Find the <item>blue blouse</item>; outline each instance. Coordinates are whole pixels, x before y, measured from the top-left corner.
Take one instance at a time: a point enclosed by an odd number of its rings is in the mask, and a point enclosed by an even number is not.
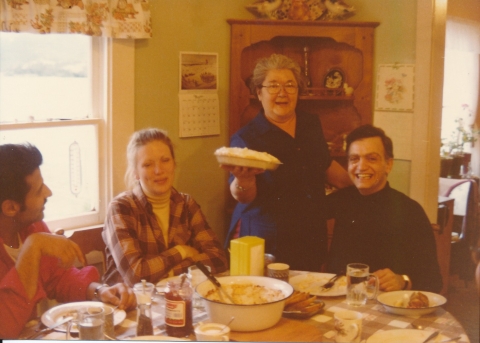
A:
[[[243,147],[268,153],[278,158],[283,163],[274,171],[266,171],[256,176],[257,188],[257,196],[251,203],[245,204],[238,203],[235,208],[226,242],[227,247],[237,223],[240,219],[240,236],[257,236],[266,239],[265,252],[276,255],[276,261],[289,264],[292,269],[311,270],[318,271],[325,260],[327,247],[326,224],[323,208],[325,199],[325,173],[331,162],[328,149],[318,116],[305,113],[297,114],[295,138],[267,120],[262,111],[254,119],[232,136],[231,147]],[[232,175],[229,182],[234,181]]]

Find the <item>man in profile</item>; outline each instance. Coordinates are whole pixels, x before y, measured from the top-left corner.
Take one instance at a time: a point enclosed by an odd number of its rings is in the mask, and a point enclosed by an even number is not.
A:
[[[402,193],[391,188],[387,179],[393,167],[393,142],[382,129],[369,125],[364,125],[352,131],[346,138],[346,147],[348,162],[348,173],[355,186],[342,189],[328,196],[329,212],[336,221],[327,264],[327,271],[338,273],[346,270],[347,264],[359,262],[369,265],[370,269],[379,279],[381,291],[389,291],[410,289],[437,292],[442,289],[442,281],[438,263],[434,236],[430,222],[421,205]]]
[[[98,283],[100,277],[96,268],[90,266],[79,269],[72,267],[76,259],[85,264],[82,252],[79,246],[64,236],[51,234],[43,220],[45,203],[52,194],[51,190],[44,183],[39,167],[42,162],[42,156],[38,149],[32,145],[0,144],[0,302],[2,306],[0,313],[0,338],[17,338],[27,322],[36,317],[36,306],[39,301],[47,297],[62,302],[69,302],[89,300],[96,300],[117,305],[121,309],[132,309],[136,304],[135,295],[125,284],[117,284],[111,287]]]

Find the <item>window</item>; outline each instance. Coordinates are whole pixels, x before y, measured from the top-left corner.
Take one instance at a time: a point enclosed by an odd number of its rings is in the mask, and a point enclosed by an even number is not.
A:
[[[108,169],[98,162],[108,160],[102,157],[105,137],[105,95],[103,71],[108,69],[104,67],[106,39],[77,35],[10,33],[0,32],[0,144],[29,142],[37,146],[42,153],[44,159],[41,169],[45,182],[52,190],[53,196],[48,199],[45,211],[45,219],[52,230],[61,227],[65,229],[97,224],[103,222],[105,205],[108,201],[105,189],[105,176]]]
[[[479,98],[479,81],[478,77],[480,69],[479,59],[480,49],[480,25],[476,22],[454,17],[447,17],[446,34],[445,65],[443,99],[442,124],[442,139],[444,142],[461,141],[459,134],[456,128],[460,125],[464,126],[468,132],[473,131],[468,127],[475,124]],[[465,144],[463,148],[463,152],[472,153],[471,144]]]

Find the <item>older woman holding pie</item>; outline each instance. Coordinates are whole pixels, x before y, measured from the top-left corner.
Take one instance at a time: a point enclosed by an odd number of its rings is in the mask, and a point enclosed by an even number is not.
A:
[[[251,81],[251,89],[257,96],[263,108],[255,118],[231,137],[230,146],[250,149],[268,153],[279,159],[282,163],[275,171],[228,165],[221,166],[232,174],[229,180],[231,194],[238,202],[233,213],[226,244],[233,238],[244,236],[257,236],[266,239],[265,251],[276,256],[277,261],[288,263],[292,269],[319,271],[326,257],[327,245],[326,220],[323,212],[326,182],[340,188],[351,184],[346,171],[335,161],[331,159],[318,116],[296,111],[299,93],[306,86],[299,65],[284,55],[275,54],[260,60],[254,69]]]

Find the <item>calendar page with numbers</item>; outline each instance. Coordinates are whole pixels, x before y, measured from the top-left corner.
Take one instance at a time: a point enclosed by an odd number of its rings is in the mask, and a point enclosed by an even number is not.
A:
[[[180,110],[179,137],[188,137],[218,135],[220,134],[219,111],[219,105],[218,94],[206,93],[191,93],[187,94],[179,94]]]

